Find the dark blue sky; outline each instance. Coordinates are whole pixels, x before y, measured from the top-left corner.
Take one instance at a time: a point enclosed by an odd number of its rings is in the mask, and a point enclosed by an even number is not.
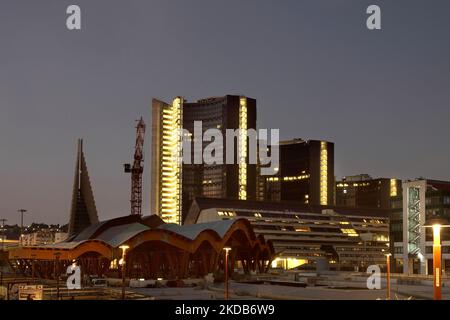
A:
[[[13,223],[20,221],[16,209],[23,207],[31,211],[25,222],[64,223],[68,221],[77,137],[84,137],[86,158],[101,220],[129,213],[129,176],[122,172],[122,164],[131,160],[134,141],[134,120],[142,115],[150,126],[150,104],[153,97],[169,100],[180,94],[189,100],[227,94],[242,94],[258,99],[258,125],[262,128],[281,128],[281,138],[326,139],[335,142],[336,177],[365,172],[377,176],[406,178],[425,177],[450,180],[450,126],[450,2],[445,0],[421,1],[365,1],[235,0],[219,1],[207,0],[109,1],[3,0],[0,6],[0,215]],[[82,31],[69,31],[65,28],[66,6],[77,3],[82,9]],[[382,31],[367,31],[365,10],[369,4],[378,4],[382,10]],[[150,130],[147,130],[144,211],[148,213]]]

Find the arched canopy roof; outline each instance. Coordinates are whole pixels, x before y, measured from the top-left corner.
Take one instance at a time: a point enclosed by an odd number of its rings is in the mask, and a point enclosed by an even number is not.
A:
[[[220,251],[225,247],[238,231],[245,236],[240,245],[252,248],[257,247],[261,250],[266,250],[270,253],[273,253],[272,243],[266,244],[261,237],[256,237],[248,220],[244,219],[235,219],[233,220],[225,220],[208,223],[204,223],[193,225],[180,226],[171,224],[162,225],[156,229],[143,232],[130,239],[127,243],[131,249],[136,248],[147,242],[154,241],[160,241],[171,245],[185,251],[192,253],[196,252],[199,247],[206,241],[213,247],[216,252]]]
[[[91,252],[96,253],[105,258],[110,259],[112,254],[112,247],[103,241],[95,240],[85,240],[87,241],[75,242],[65,242],[53,245],[39,246],[21,247],[9,250],[9,259],[26,259],[49,260],[53,260],[57,258],[63,260],[71,260],[76,259],[86,253]]]
[[[244,219],[223,220],[214,222],[186,225],[165,224],[158,216],[143,217],[137,216],[126,216],[98,223],[87,228],[67,242],[51,245],[38,246],[18,248],[10,252],[10,258],[20,257],[18,258],[30,259],[34,255],[42,259],[55,258],[55,253],[59,252],[62,258],[74,259],[86,252],[91,251],[96,252],[105,257],[112,258],[118,247],[123,244],[128,244],[131,250],[147,242],[162,242],[191,253],[195,252],[206,240],[217,253],[233,239],[236,243],[236,232],[242,235],[237,245],[253,248],[257,246],[259,250],[266,250],[273,254],[273,248],[271,243],[266,243],[261,235],[256,237],[248,220]]]

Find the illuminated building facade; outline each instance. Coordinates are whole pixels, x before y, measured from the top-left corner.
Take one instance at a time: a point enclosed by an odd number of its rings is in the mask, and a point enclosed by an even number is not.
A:
[[[259,178],[265,186],[258,188],[265,191],[258,193],[260,200],[273,201],[290,201],[316,205],[334,205],[334,143],[325,141],[295,139],[280,142],[280,164],[277,175]]]
[[[390,231],[391,245],[391,251],[393,254],[392,262],[396,272],[402,272],[406,274],[433,274],[432,262],[433,258],[432,252],[433,240],[431,228],[423,228],[430,220],[439,219],[450,222],[450,182],[424,179],[417,180],[404,182],[402,186],[403,192],[392,200],[391,227]],[[450,228],[441,228],[442,252],[442,269],[446,272],[450,272]]]
[[[401,194],[402,183],[400,179],[381,178],[373,179],[370,175],[364,174],[344,177],[341,181],[336,181],[336,206],[364,208],[372,208],[391,209],[391,199]]]
[[[181,224],[182,201],[181,182],[182,173],[181,154],[181,143],[182,139],[181,135],[182,121],[183,99],[179,97],[174,99],[172,104],[168,104],[154,99],[152,106],[152,160],[151,183],[151,203],[152,211],[157,213],[168,223],[172,223]]]
[[[248,157],[249,144],[247,134],[247,129],[256,129],[256,100],[244,96],[226,95],[227,96],[203,99],[193,102],[188,102],[181,98],[176,98],[171,105],[158,100],[153,100],[152,111],[152,148],[151,211],[157,213],[167,222],[182,224],[186,213],[194,197],[203,196],[213,198],[250,199],[256,199],[256,165],[248,163]],[[224,164],[209,164],[196,162],[194,153],[199,151],[196,146],[195,125],[196,121],[201,121],[203,134],[208,129],[220,130],[224,138],[223,149]],[[226,129],[241,129],[235,138],[233,154],[236,160],[234,164],[225,164],[227,151]],[[191,149],[191,163],[181,163],[181,145],[185,134],[189,134],[194,146]],[[202,151],[211,142],[202,140]],[[181,129],[186,131],[182,134],[175,134]]]
[[[267,241],[271,241],[277,258],[272,263],[272,267],[279,267],[287,269],[295,268],[305,264],[313,264],[321,260],[327,260],[331,268],[337,270],[364,270],[369,265],[373,264],[386,265],[385,255],[389,248],[389,211],[380,209],[334,208],[328,209],[323,206],[297,205],[280,202],[247,201],[223,199],[196,198],[190,209],[185,224],[210,223],[217,221],[244,218],[250,222],[256,234],[264,236]]]

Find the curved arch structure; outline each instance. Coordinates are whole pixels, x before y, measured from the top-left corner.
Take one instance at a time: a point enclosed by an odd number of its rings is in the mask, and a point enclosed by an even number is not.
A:
[[[53,278],[56,273],[65,273],[66,268],[76,260],[80,266],[83,273],[102,274],[108,269],[110,259],[112,258],[112,252],[113,248],[105,242],[93,239],[95,240],[88,240],[76,243],[71,242],[45,246],[21,247],[9,250],[9,259],[16,271],[26,276],[49,278]]]
[[[129,245],[126,257],[127,275],[134,278],[151,278],[162,277],[168,279],[180,279],[191,276],[201,276],[224,269],[224,247],[230,247],[229,270],[233,270],[236,265],[242,267],[246,273],[251,271],[266,272],[274,254],[273,246],[261,236],[256,236],[248,220],[244,219],[228,220],[192,225],[182,226],[164,223],[157,217],[126,216],[99,223],[91,226],[66,242],[51,245],[15,248],[9,251],[9,258],[16,270],[23,274],[44,277],[52,277],[58,270],[62,271],[75,260],[80,264],[83,273],[100,275],[113,271],[118,276],[118,261],[121,257],[120,245]]]
[[[188,276],[201,276],[224,269],[224,247],[232,248],[230,255],[230,270],[235,269],[231,267],[238,263],[247,273],[252,271],[266,272],[273,255],[273,247],[261,240],[261,237],[256,237],[249,222],[244,219],[232,220],[230,226],[222,236],[215,229],[205,229],[201,231],[192,238],[165,229],[145,231],[126,241],[130,248],[127,262],[134,266],[128,269],[129,275],[133,277],[152,278],[159,276],[174,278],[184,278]]]
[[[9,258],[12,259],[19,257],[34,257],[38,260],[52,260],[58,255],[60,259],[71,260],[76,259],[86,253],[91,252],[95,253],[102,257],[110,259],[112,247],[102,241],[96,240],[87,240],[77,243],[63,243],[59,245],[40,246],[20,247],[9,251]]]

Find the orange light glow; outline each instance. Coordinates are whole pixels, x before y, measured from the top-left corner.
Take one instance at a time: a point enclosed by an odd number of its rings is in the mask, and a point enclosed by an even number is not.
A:
[[[441,225],[437,224],[433,225],[433,240],[435,245],[440,245],[440,241]]]

